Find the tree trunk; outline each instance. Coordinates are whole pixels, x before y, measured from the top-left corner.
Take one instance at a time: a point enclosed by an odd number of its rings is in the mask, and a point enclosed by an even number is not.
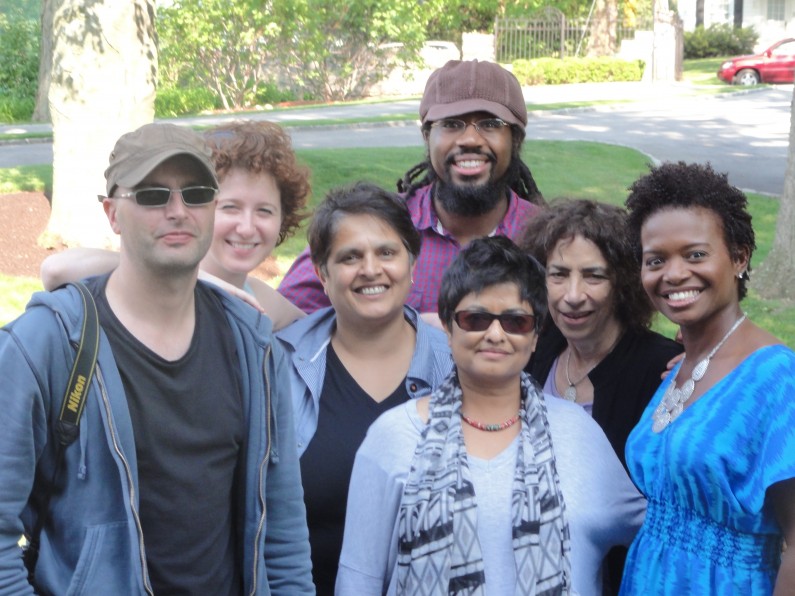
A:
[[[795,94],[793,98],[791,109],[791,125],[790,129],[788,159],[783,191],[780,201],[775,237],[772,248],[767,257],[753,277],[752,287],[763,297],[773,299],[795,299],[795,260],[793,256],[795,252]]]
[[[53,23],[54,13],[60,4],[60,0],[42,0],[41,21],[40,20],[41,34],[38,83],[36,102],[32,118],[33,122],[50,122],[50,113],[48,96],[52,72],[53,46]]]
[[[53,128],[53,192],[51,218],[40,243],[45,245],[88,246],[106,247],[116,245],[116,239],[97,200],[97,195],[105,193],[104,171],[111,151],[119,136],[153,120],[157,61],[155,34],[155,0],[59,0],[53,19],[53,63],[49,99]]]
[[[704,10],[705,0],[696,0],[696,4],[695,27],[704,27]]]
[[[616,0],[596,0],[592,21],[588,51],[588,55],[596,57],[603,56],[613,56],[617,50],[617,28],[618,12]]]
[[[743,27],[743,6],[744,0],[734,0],[733,9],[733,26],[738,29]]]

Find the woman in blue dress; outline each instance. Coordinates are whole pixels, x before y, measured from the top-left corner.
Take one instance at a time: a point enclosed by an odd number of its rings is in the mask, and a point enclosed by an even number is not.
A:
[[[627,441],[626,460],[633,479],[648,500],[647,517],[628,553],[621,594],[795,594],[795,353],[750,320],[739,307],[746,290],[755,242],[745,195],[709,166],[679,162],[655,167],[632,185],[627,202],[630,234],[639,248],[643,286],[658,309],[680,327],[686,355],[662,384]]]

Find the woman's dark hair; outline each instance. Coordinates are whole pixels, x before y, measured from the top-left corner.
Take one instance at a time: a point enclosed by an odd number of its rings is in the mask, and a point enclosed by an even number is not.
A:
[[[549,256],[560,241],[568,242],[579,236],[593,243],[600,251],[608,266],[608,274],[613,287],[613,312],[623,328],[639,330],[650,326],[654,309],[642,286],[639,269],[633,246],[626,235],[627,215],[623,208],[593,201],[562,198],[556,200],[529,220],[518,241],[520,247],[531,254],[546,267]]]
[[[213,152],[212,157],[219,180],[222,181],[231,169],[241,169],[253,174],[265,173],[273,176],[280,193],[281,202],[282,220],[277,245],[293,234],[306,216],[303,210],[310,192],[309,169],[305,166],[299,164],[293,151],[289,135],[277,124],[265,121],[249,121],[232,122],[215,127],[206,133],[205,137]]]
[[[712,211],[721,222],[726,246],[733,261],[748,258],[747,272],[738,282],[738,297],[741,301],[747,293],[747,283],[749,279],[751,257],[756,247],[751,215],[747,209],[747,199],[743,192],[729,184],[727,174],[715,172],[710,164],[686,163],[681,161],[676,163],[670,162],[657,166],[650,166],[650,173],[640,178],[631,185],[626,205],[629,212],[628,229],[639,263],[642,251],[640,239],[642,226],[655,213],[662,210],[704,208]]]
[[[493,236],[474,240],[458,254],[443,275],[438,301],[438,313],[441,321],[447,328],[451,327],[456,308],[467,295],[480,292],[487,288],[504,283],[516,284],[521,300],[530,303],[536,319],[536,332],[547,313],[547,298],[544,268],[536,259],[524,252],[509,239],[503,236]]]
[[[395,193],[389,192],[374,184],[360,181],[350,186],[330,190],[323,201],[315,210],[307,232],[311,259],[314,265],[324,270],[326,266],[340,221],[349,215],[369,215],[385,222],[397,233],[410,255],[412,263],[418,258],[421,246],[421,237],[412,220],[411,215],[403,199]]]
[[[505,177],[507,187],[513,189],[516,194],[532,203],[539,205],[544,205],[545,201],[535,181],[529,168],[521,159],[521,149],[525,135],[524,130],[515,125],[511,125],[512,141],[512,155]],[[417,189],[435,182],[439,178],[431,163],[430,156],[426,154],[426,159],[409,169],[397,183],[397,191],[410,197]],[[431,122],[426,122],[423,126],[423,134],[426,139],[431,127]],[[424,176],[420,177],[424,172]]]

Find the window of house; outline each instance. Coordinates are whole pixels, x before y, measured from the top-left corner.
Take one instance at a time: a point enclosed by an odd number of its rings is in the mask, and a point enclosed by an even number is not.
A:
[[[767,19],[769,20],[784,21],[785,7],[785,0],[767,0]]]

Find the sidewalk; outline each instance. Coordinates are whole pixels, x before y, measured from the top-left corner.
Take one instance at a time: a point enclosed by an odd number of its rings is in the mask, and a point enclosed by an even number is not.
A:
[[[628,102],[651,101],[664,101],[671,98],[696,97],[699,93],[699,87],[686,83],[615,82],[611,83],[586,83],[524,87],[523,92],[529,111],[533,111],[533,104],[547,104],[598,101],[621,101]],[[172,122],[189,126],[201,125],[209,126],[237,118],[267,119],[276,122],[302,120],[317,120],[337,118],[366,118],[369,114],[381,116],[385,113],[404,114],[418,111],[419,99],[396,99],[392,101],[385,97],[385,102],[351,105],[339,104],[289,109],[264,110],[256,113],[248,112],[243,115],[233,113],[213,114],[167,119]],[[0,134],[52,134],[51,125],[46,123],[0,125]],[[9,143],[43,142],[47,139],[22,139],[5,141]]]

